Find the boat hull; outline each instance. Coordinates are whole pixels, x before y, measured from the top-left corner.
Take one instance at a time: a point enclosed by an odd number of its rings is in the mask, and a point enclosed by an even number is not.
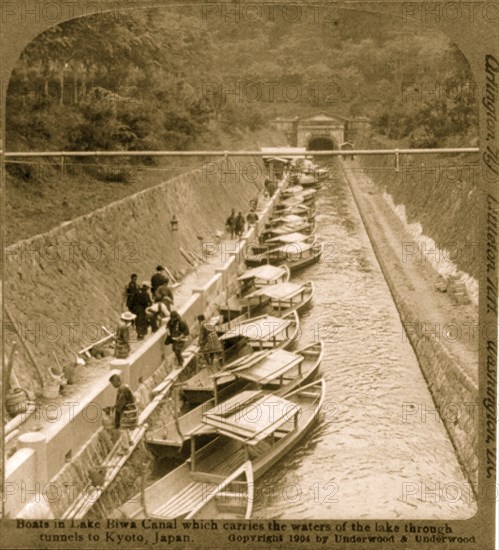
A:
[[[316,250],[312,250],[312,253],[302,258],[301,257],[293,261],[291,258],[287,259],[286,258],[276,254],[271,250],[266,253],[258,254],[247,256],[245,262],[248,267],[255,267],[261,265],[267,264],[275,265],[285,263],[292,274],[318,262],[321,257],[323,248],[321,244]]]
[[[130,518],[154,517],[161,518],[183,518],[192,513],[202,505],[206,489],[206,482],[221,482],[229,476],[233,476],[247,459],[248,455],[244,450],[245,446],[242,441],[217,435],[214,440],[194,453],[196,468],[193,462],[186,462],[156,482],[144,491],[145,510],[141,503],[140,495],[135,495],[132,499],[119,508],[120,514]],[[255,481],[272,467],[303,439],[311,430],[317,421],[324,403],[326,387],[324,379],[284,395],[285,399],[301,407],[300,414],[294,418],[298,424],[293,424],[292,418],[288,421],[291,426],[269,442],[265,440],[251,449],[250,456]],[[266,442],[264,447],[259,445]],[[281,424],[279,431],[283,428]]]

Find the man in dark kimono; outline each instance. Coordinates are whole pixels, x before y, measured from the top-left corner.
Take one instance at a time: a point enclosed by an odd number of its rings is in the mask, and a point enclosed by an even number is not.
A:
[[[164,281],[156,290],[154,297],[155,302],[162,302],[168,307],[168,311],[171,311],[171,307],[174,302],[174,298],[173,293],[171,289],[168,285],[169,283],[169,279],[165,277]]]
[[[133,308],[133,303],[135,295],[139,292],[139,287],[137,281],[137,274],[133,273],[131,275],[130,281],[125,288],[125,292],[126,308],[133,313],[135,313],[132,308]]]
[[[216,367],[221,359],[223,352],[223,347],[217,335],[215,327],[213,324],[206,321],[205,316],[201,314],[197,316],[198,321],[200,325],[199,337],[198,342],[201,353],[207,365],[210,366],[216,362]]]
[[[234,238],[235,234],[235,222],[236,216],[235,209],[232,209],[230,214],[226,221],[226,227],[228,232],[230,232],[231,238]]]
[[[164,268],[161,264],[156,267],[156,272],[151,278],[151,290],[152,296],[155,296],[156,290],[163,284],[168,281],[167,276],[166,278]]]
[[[125,408],[129,405],[135,403],[135,397],[132,391],[128,385],[123,383],[120,375],[115,374],[110,377],[109,382],[117,389],[117,393],[115,405],[115,427],[120,433],[120,438],[122,442],[122,446],[118,454],[125,454],[129,449],[131,444],[129,434],[127,429],[121,429],[121,423],[122,415]]]
[[[142,340],[147,335],[149,323],[146,312],[147,308],[152,305],[152,301],[148,291],[149,285],[147,281],[142,282],[140,290],[135,296],[133,305],[136,316],[135,324],[137,333],[137,339]]]
[[[182,319],[179,313],[174,309],[170,314],[170,318],[166,326],[168,331],[168,335],[165,341],[165,345],[171,344],[174,353],[176,357],[178,366],[182,366],[184,361],[182,354],[182,352],[185,346],[187,337],[189,334],[189,329],[187,324]]]
[[[235,228],[236,236],[239,240],[244,232],[245,226],[245,220],[243,215],[241,211],[239,211],[235,220]]]

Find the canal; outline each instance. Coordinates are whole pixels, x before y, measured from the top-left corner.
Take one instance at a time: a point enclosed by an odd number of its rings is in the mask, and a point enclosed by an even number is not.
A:
[[[399,316],[346,182],[339,177],[323,186],[317,200],[317,236],[326,244],[321,262],[297,275],[293,281],[313,280],[316,288],[314,304],[302,317],[302,336],[298,347],[320,338],[326,342],[322,371],[328,386],[325,408],[320,421],[308,437],[256,483],[253,518],[310,519],[344,518],[417,519],[463,519],[472,516],[476,510],[471,487],[463,473],[444,425],[434,411],[435,407],[414,352],[403,331]]]

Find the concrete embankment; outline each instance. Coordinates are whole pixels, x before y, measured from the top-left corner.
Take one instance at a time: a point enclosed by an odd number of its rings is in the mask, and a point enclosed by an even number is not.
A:
[[[409,260],[403,256],[403,244],[412,241],[398,218],[384,199],[382,185],[378,186],[367,176],[356,162],[344,162],[343,172],[349,184],[378,260],[398,309],[402,323],[401,337],[408,338],[414,349],[435,403],[414,403],[410,414],[417,415],[425,423],[433,408],[439,410],[441,419],[445,425],[463,468],[472,484],[477,484],[478,464],[477,450],[478,428],[477,404],[478,392],[478,340],[474,331],[466,332],[463,328],[477,326],[477,311],[471,304],[455,304],[448,295],[439,293],[434,286],[438,279],[437,274],[422,255],[413,255]]]

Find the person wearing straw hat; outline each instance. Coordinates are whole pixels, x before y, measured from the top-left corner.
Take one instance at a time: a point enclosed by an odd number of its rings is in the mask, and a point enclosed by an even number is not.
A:
[[[115,358],[127,358],[130,352],[130,326],[137,316],[129,311],[128,311],[121,314],[116,333],[115,340]]]

